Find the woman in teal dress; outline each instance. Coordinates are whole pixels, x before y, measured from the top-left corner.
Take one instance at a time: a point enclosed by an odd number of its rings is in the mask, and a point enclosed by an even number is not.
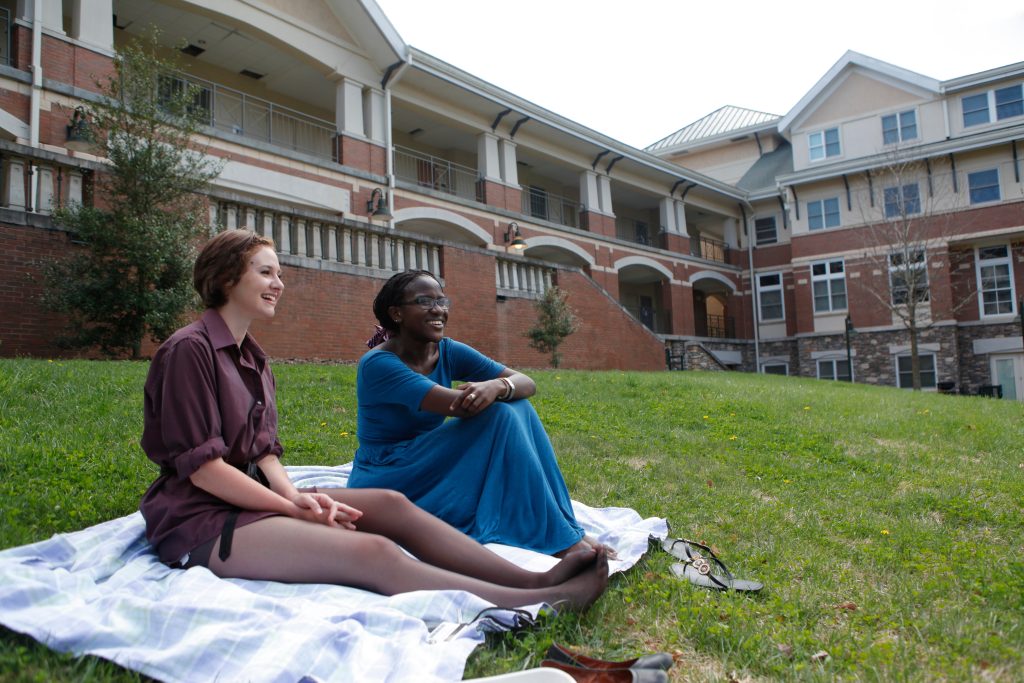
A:
[[[372,307],[381,327],[358,365],[357,380],[359,443],[349,487],[383,487],[400,491],[412,501],[480,542],[502,543],[554,555],[599,544],[587,537],[573,514],[569,495],[546,432],[529,400],[537,388],[530,378],[493,361],[471,347],[443,336],[451,305],[437,280],[427,271],[407,271],[393,276],[379,292]]]

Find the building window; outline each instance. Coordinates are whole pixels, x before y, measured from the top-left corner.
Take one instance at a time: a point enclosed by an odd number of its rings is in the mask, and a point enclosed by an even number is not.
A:
[[[916,114],[914,110],[910,110],[896,114],[884,116],[882,118],[883,144],[890,145],[915,139],[917,136]]]
[[[784,376],[788,375],[788,363],[766,363],[761,366],[761,370],[763,374],[767,374],[780,375]]]
[[[1000,200],[1000,193],[998,169],[988,169],[990,170],[979,171],[968,174],[968,180],[970,203],[974,204]]]
[[[925,251],[921,248],[908,253],[896,252],[889,254],[889,267],[891,300],[893,305],[906,305],[912,296],[919,302],[925,302],[929,301],[927,262]]]
[[[836,260],[811,264],[811,274],[815,312],[828,312],[847,309],[847,303],[844,266],[843,260]]]
[[[784,320],[783,286],[781,273],[758,274],[758,294],[760,321],[769,321]]]
[[[884,209],[886,218],[897,218],[916,214],[921,212],[919,189],[917,183],[913,183],[900,186],[884,188]]]
[[[918,353],[921,388],[936,388],[936,361],[935,354]],[[896,357],[898,385],[901,388],[913,388],[912,371],[912,358],[909,354]]]
[[[849,361],[845,360],[831,359],[833,360],[817,360],[817,370],[819,379],[839,381],[851,381]]]
[[[964,126],[966,127],[988,123],[994,120],[1002,120],[1024,115],[1024,84],[1015,85],[961,98]]]
[[[993,247],[979,248],[977,252],[977,274],[979,285],[979,294],[982,317],[1015,314],[1014,289],[1012,277],[1012,264],[1008,247],[1003,245]]]
[[[774,216],[755,219],[755,227],[756,245],[774,244],[778,241],[776,224],[776,220]]]
[[[542,188],[534,186],[529,186],[529,195],[530,215],[537,218],[548,219],[548,193]]]
[[[815,161],[840,155],[839,128],[831,128],[824,130],[809,134],[809,157],[811,161]]]
[[[1024,115],[1024,89],[1021,84],[994,90],[996,118],[998,120]]]
[[[838,227],[840,224],[840,215],[839,202],[838,198],[828,198],[807,203],[807,210],[809,229],[813,231],[827,228]]]

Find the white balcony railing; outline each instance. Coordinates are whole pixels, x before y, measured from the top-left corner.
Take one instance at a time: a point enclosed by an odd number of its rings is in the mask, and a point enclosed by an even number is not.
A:
[[[515,296],[538,298],[553,285],[554,269],[498,257],[495,263],[496,286],[500,294]]]

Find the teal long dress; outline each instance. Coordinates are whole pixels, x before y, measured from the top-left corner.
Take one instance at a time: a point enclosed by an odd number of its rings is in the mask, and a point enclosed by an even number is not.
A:
[[[504,367],[464,344],[445,338],[440,343],[439,361],[428,376],[415,373],[390,351],[372,350],[361,359],[357,373],[358,418],[357,425],[359,444],[349,482],[349,487],[394,489],[405,494],[410,500],[480,542],[494,542],[552,554],[576,544],[585,534],[573,515],[570,498],[546,432],[529,400],[496,402],[472,418],[450,418],[418,409],[425,395],[436,385],[451,387],[452,381],[484,381],[498,377]]]

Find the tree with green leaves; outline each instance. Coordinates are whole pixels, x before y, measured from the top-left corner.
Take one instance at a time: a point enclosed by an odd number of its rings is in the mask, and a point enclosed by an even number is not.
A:
[[[526,335],[530,340],[529,345],[542,353],[551,353],[551,366],[559,368],[561,357],[558,348],[566,338],[578,329],[579,323],[574,311],[567,302],[568,293],[556,286],[552,286],[546,290],[543,296],[535,304],[538,316],[536,325],[529,330]]]
[[[205,149],[197,144],[196,135],[209,113],[196,87],[174,75],[173,66],[159,57],[156,32],[118,52],[112,75],[97,82],[101,97],[81,105],[99,154],[106,155],[108,166],[95,174],[94,205],[72,204],[55,210],[54,221],[68,229],[79,248],[71,249],[67,257],[51,264],[46,271],[47,290],[43,303],[68,317],[69,331],[59,342],[70,348],[97,348],[109,356],[127,353],[139,358],[142,341],[149,336],[161,341],[179,327],[186,312],[196,305],[191,285],[191,271],[197,243],[204,235],[209,216],[202,192],[219,173],[222,166],[205,154]]]

